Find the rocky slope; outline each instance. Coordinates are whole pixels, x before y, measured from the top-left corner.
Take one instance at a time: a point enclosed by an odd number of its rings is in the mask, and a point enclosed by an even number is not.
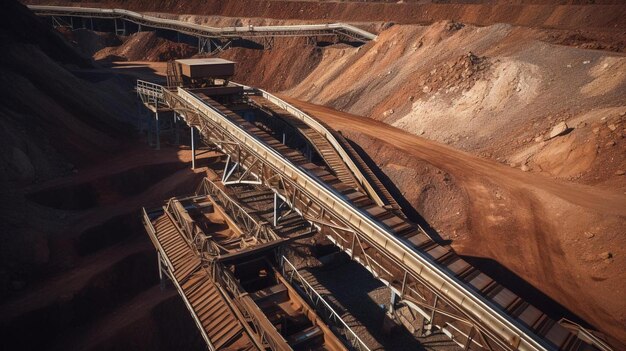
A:
[[[25,7],[14,1],[4,1],[0,13],[0,208],[0,336],[4,349],[12,350],[71,349],[93,350],[128,349],[202,349],[204,344],[183,304],[171,290],[163,292],[159,289],[155,253],[138,219],[141,205],[154,206],[178,191],[188,192],[194,189],[202,175],[187,169],[186,153],[173,149],[155,152],[137,144],[133,126],[136,122],[134,95],[129,93],[132,86],[125,78],[94,69],[92,59],[78,52],[50,27],[37,19]]]

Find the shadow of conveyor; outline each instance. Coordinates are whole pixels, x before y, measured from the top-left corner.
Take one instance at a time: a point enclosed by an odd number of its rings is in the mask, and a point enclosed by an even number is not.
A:
[[[417,224],[436,242],[441,245],[449,245],[452,241],[450,240],[443,239],[439,233],[433,228],[429,224],[415,209],[409,201],[403,196],[401,192],[394,183],[378,166],[360,146],[350,139],[346,138],[346,139],[367,165],[386,188],[400,206],[401,206],[401,210],[408,219]]]
[[[492,259],[480,257],[458,255],[463,259],[496,281],[556,320],[562,318],[566,318],[586,328],[596,329],[572,312],[507,268],[497,261]],[[403,197],[401,192],[391,180],[376,164],[362,148],[353,141],[346,138],[350,144],[363,160],[379,179],[402,208],[403,213],[407,216],[408,219],[420,225],[424,230],[433,240],[442,245],[449,245],[452,241],[443,239],[413,207],[410,202]]]
[[[555,319],[566,318],[581,325],[586,328],[593,328],[586,322],[553,299],[536,288],[515,273],[496,261],[492,259],[481,257],[458,255],[463,259],[499,283],[506,288],[512,291],[521,298]]]

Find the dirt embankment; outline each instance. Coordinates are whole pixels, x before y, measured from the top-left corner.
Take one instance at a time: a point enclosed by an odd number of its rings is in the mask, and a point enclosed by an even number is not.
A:
[[[481,28],[452,22],[440,22],[429,26],[395,26],[382,32],[377,40],[359,48],[324,48],[322,58],[313,71],[300,83],[283,93],[293,97],[379,120],[416,134],[525,170],[588,184],[625,187],[626,181],[620,174],[626,166],[624,118],[626,95],[626,58],[623,54],[575,48],[545,43],[543,31],[500,24]],[[559,122],[567,123],[569,134],[551,140],[548,135]]]
[[[173,59],[190,57],[197,53],[197,48],[185,43],[177,43],[158,37],[155,32],[137,32],[125,37],[120,37],[120,45],[114,46],[104,47],[93,54],[94,59],[98,61],[168,61]]]
[[[172,291],[163,293],[157,286],[156,257],[138,218],[140,207],[158,205],[163,198],[194,190],[202,174],[188,170],[186,153],[171,149],[158,152],[137,146],[131,122],[136,125],[134,94],[129,93],[132,86],[124,78],[93,68],[91,59],[78,52],[50,27],[37,19],[25,7],[14,1],[4,1],[0,13],[0,84],[0,320],[0,336],[6,349],[34,350],[49,349],[107,350],[148,347],[152,349],[201,349],[205,346],[184,306]]]
[[[372,158],[408,201],[431,225],[443,239],[452,241],[452,245],[459,254],[469,257],[483,269],[506,284],[517,284],[512,276],[518,276],[607,334],[625,343],[626,335],[621,327],[626,321],[626,307],[623,297],[626,287],[626,239],[623,235],[623,229],[626,224],[626,197],[613,191],[548,179],[494,163],[408,133],[388,125],[365,118],[294,100],[289,101],[339,130],[360,145]],[[518,287],[516,291],[529,294],[529,290]],[[504,266],[504,270],[498,268],[498,263]]]

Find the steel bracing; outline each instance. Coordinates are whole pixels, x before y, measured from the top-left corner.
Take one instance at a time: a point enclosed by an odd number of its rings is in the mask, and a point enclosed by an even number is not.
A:
[[[212,27],[147,15],[122,9],[91,8],[81,7],[27,5],[34,13],[41,16],[115,19],[116,31],[124,31],[119,34],[126,34],[125,27],[118,27],[117,18],[122,20],[121,26],[124,26],[124,20],[138,25],[153,28],[170,30],[185,34],[202,38],[201,49],[211,52],[209,39],[227,39],[250,38],[248,39],[260,38],[293,37],[339,37],[347,41],[366,42],[375,39],[376,35],[348,24],[342,23],[296,25],[264,26]],[[271,41],[267,43],[271,48]]]
[[[377,191],[368,192],[369,197],[353,189],[342,188],[335,178],[302,161],[302,157],[207,96],[178,87],[174,90],[162,89],[157,99],[178,113],[190,127],[197,130],[204,140],[228,157],[230,166],[225,169],[224,180],[236,183],[246,181],[271,189],[279,199],[297,213],[380,280],[393,290],[393,300],[408,306],[422,316],[425,326],[442,330],[460,345],[467,349],[500,350],[583,350],[587,346],[593,349],[603,349],[599,343],[591,342],[576,332],[572,332],[462,260],[449,249],[435,243],[419,229],[384,209],[384,200],[372,201]],[[285,102],[274,97],[269,97],[295,115],[307,116]],[[141,88],[145,83],[138,85],[138,93],[154,94],[158,87]],[[321,134],[327,132],[325,126],[317,125]],[[337,152],[341,153],[341,145],[337,145]]]

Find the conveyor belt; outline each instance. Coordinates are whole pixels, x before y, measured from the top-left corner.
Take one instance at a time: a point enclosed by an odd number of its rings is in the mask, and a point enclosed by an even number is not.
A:
[[[135,23],[155,28],[174,30],[185,34],[213,38],[235,38],[295,36],[338,35],[351,40],[363,42],[375,39],[376,35],[351,25],[342,23],[324,24],[291,25],[273,26],[251,26],[253,25],[234,27],[213,27],[175,20],[146,15],[122,9],[54,6],[28,5],[29,9],[39,16],[68,16],[94,18],[120,18]]]
[[[171,217],[165,213],[153,221],[154,235],[149,231],[151,239],[166,262],[173,281],[191,313],[199,326],[204,337],[208,340],[210,345],[216,350],[226,347],[244,350],[257,350],[250,338],[222,295],[210,278],[209,274],[201,267],[201,261],[181,234]]]
[[[273,191],[292,198],[291,203],[311,221],[321,218],[320,225],[336,244],[351,255],[358,251],[354,257],[393,289],[405,301],[412,304],[428,320],[431,312],[420,310],[434,303],[440,317],[440,326],[465,341],[473,344],[468,347],[491,348],[510,350],[611,350],[601,341],[590,341],[579,333],[571,331],[467,263],[449,248],[435,243],[419,229],[405,219],[374,203],[368,196],[345,185],[332,174],[307,161],[300,152],[291,149],[220,104],[205,96],[179,88],[175,93],[164,91],[167,103],[173,108],[180,110],[185,120],[226,153],[235,157],[243,152],[247,157],[240,159],[242,167],[262,167],[257,175],[265,181],[280,179],[281,187],[272,186]],[[476,327],[481,334],[471,336]],[[462,332],[459,328],[473,326]]]
[[[291,169],[289,177],[306,191],[311,190],[325,198],[323,206],[335,213],[342,213],[347,222],[368,241],[360,245],[365,252],[371,252],[366,259],[375,261],[382,253],[400,260],[428,284],[449,303],[462,310],[483,326],[492,328],[492,332],[510,335],[499,341],[501,346],[513,349],[547,349],[580,350],[589,349],[590,345],[582,341],[574,334],[549,317],[460,258],[448,247],[439,245],[408,221],[377,205],[366,195],[347,186],[333,175],[308,162],[300,153],[289,148],[214,100],[200,94],[195,98],[180,88],[177,94],[187,101],[193,101],[192,106],[215,119],[237,138],[256,150],[273,149],[298,169]],[[281,168],[287,167],[282,160],[263,150],[264,160]],[[203,103],[218,111],[222,117],[218,116],[207,107],[201,107]],[[219,118],[225,118],[234,124],[222,123]],[[315,178],[320,186],[311,183],[310,178]],[[260,147],[253,140],[263,143],[265,147]],[[245,132],[234,130],[233,125]],[[330,187],[334,192],[329,193],[326,187]],[[255,139],[245,138],[246,133]],[[402,266],[395,266],[390,272]],[[334,200],[338,195],[342,200]]]
[[[384,185],[358,153],[350,144],[347,139],[335,131],[333,134],[337,140],[352,159],[356,165],[361,171],[368,182],[372,184],[376,192],[385,204],[386,207],[392,210],[397,214],[403,216],[400,210],[401,208],[395,199]]]
[[[342,183],[351,187],[362,190],[360,186],[350,170],[333,147],[326,138],[301,120],[296,118],[283,109],[271,102],[259,96],[249,96],[250,101],[262,109],[284,120],[294,127],[310,142],[332,171]]]

